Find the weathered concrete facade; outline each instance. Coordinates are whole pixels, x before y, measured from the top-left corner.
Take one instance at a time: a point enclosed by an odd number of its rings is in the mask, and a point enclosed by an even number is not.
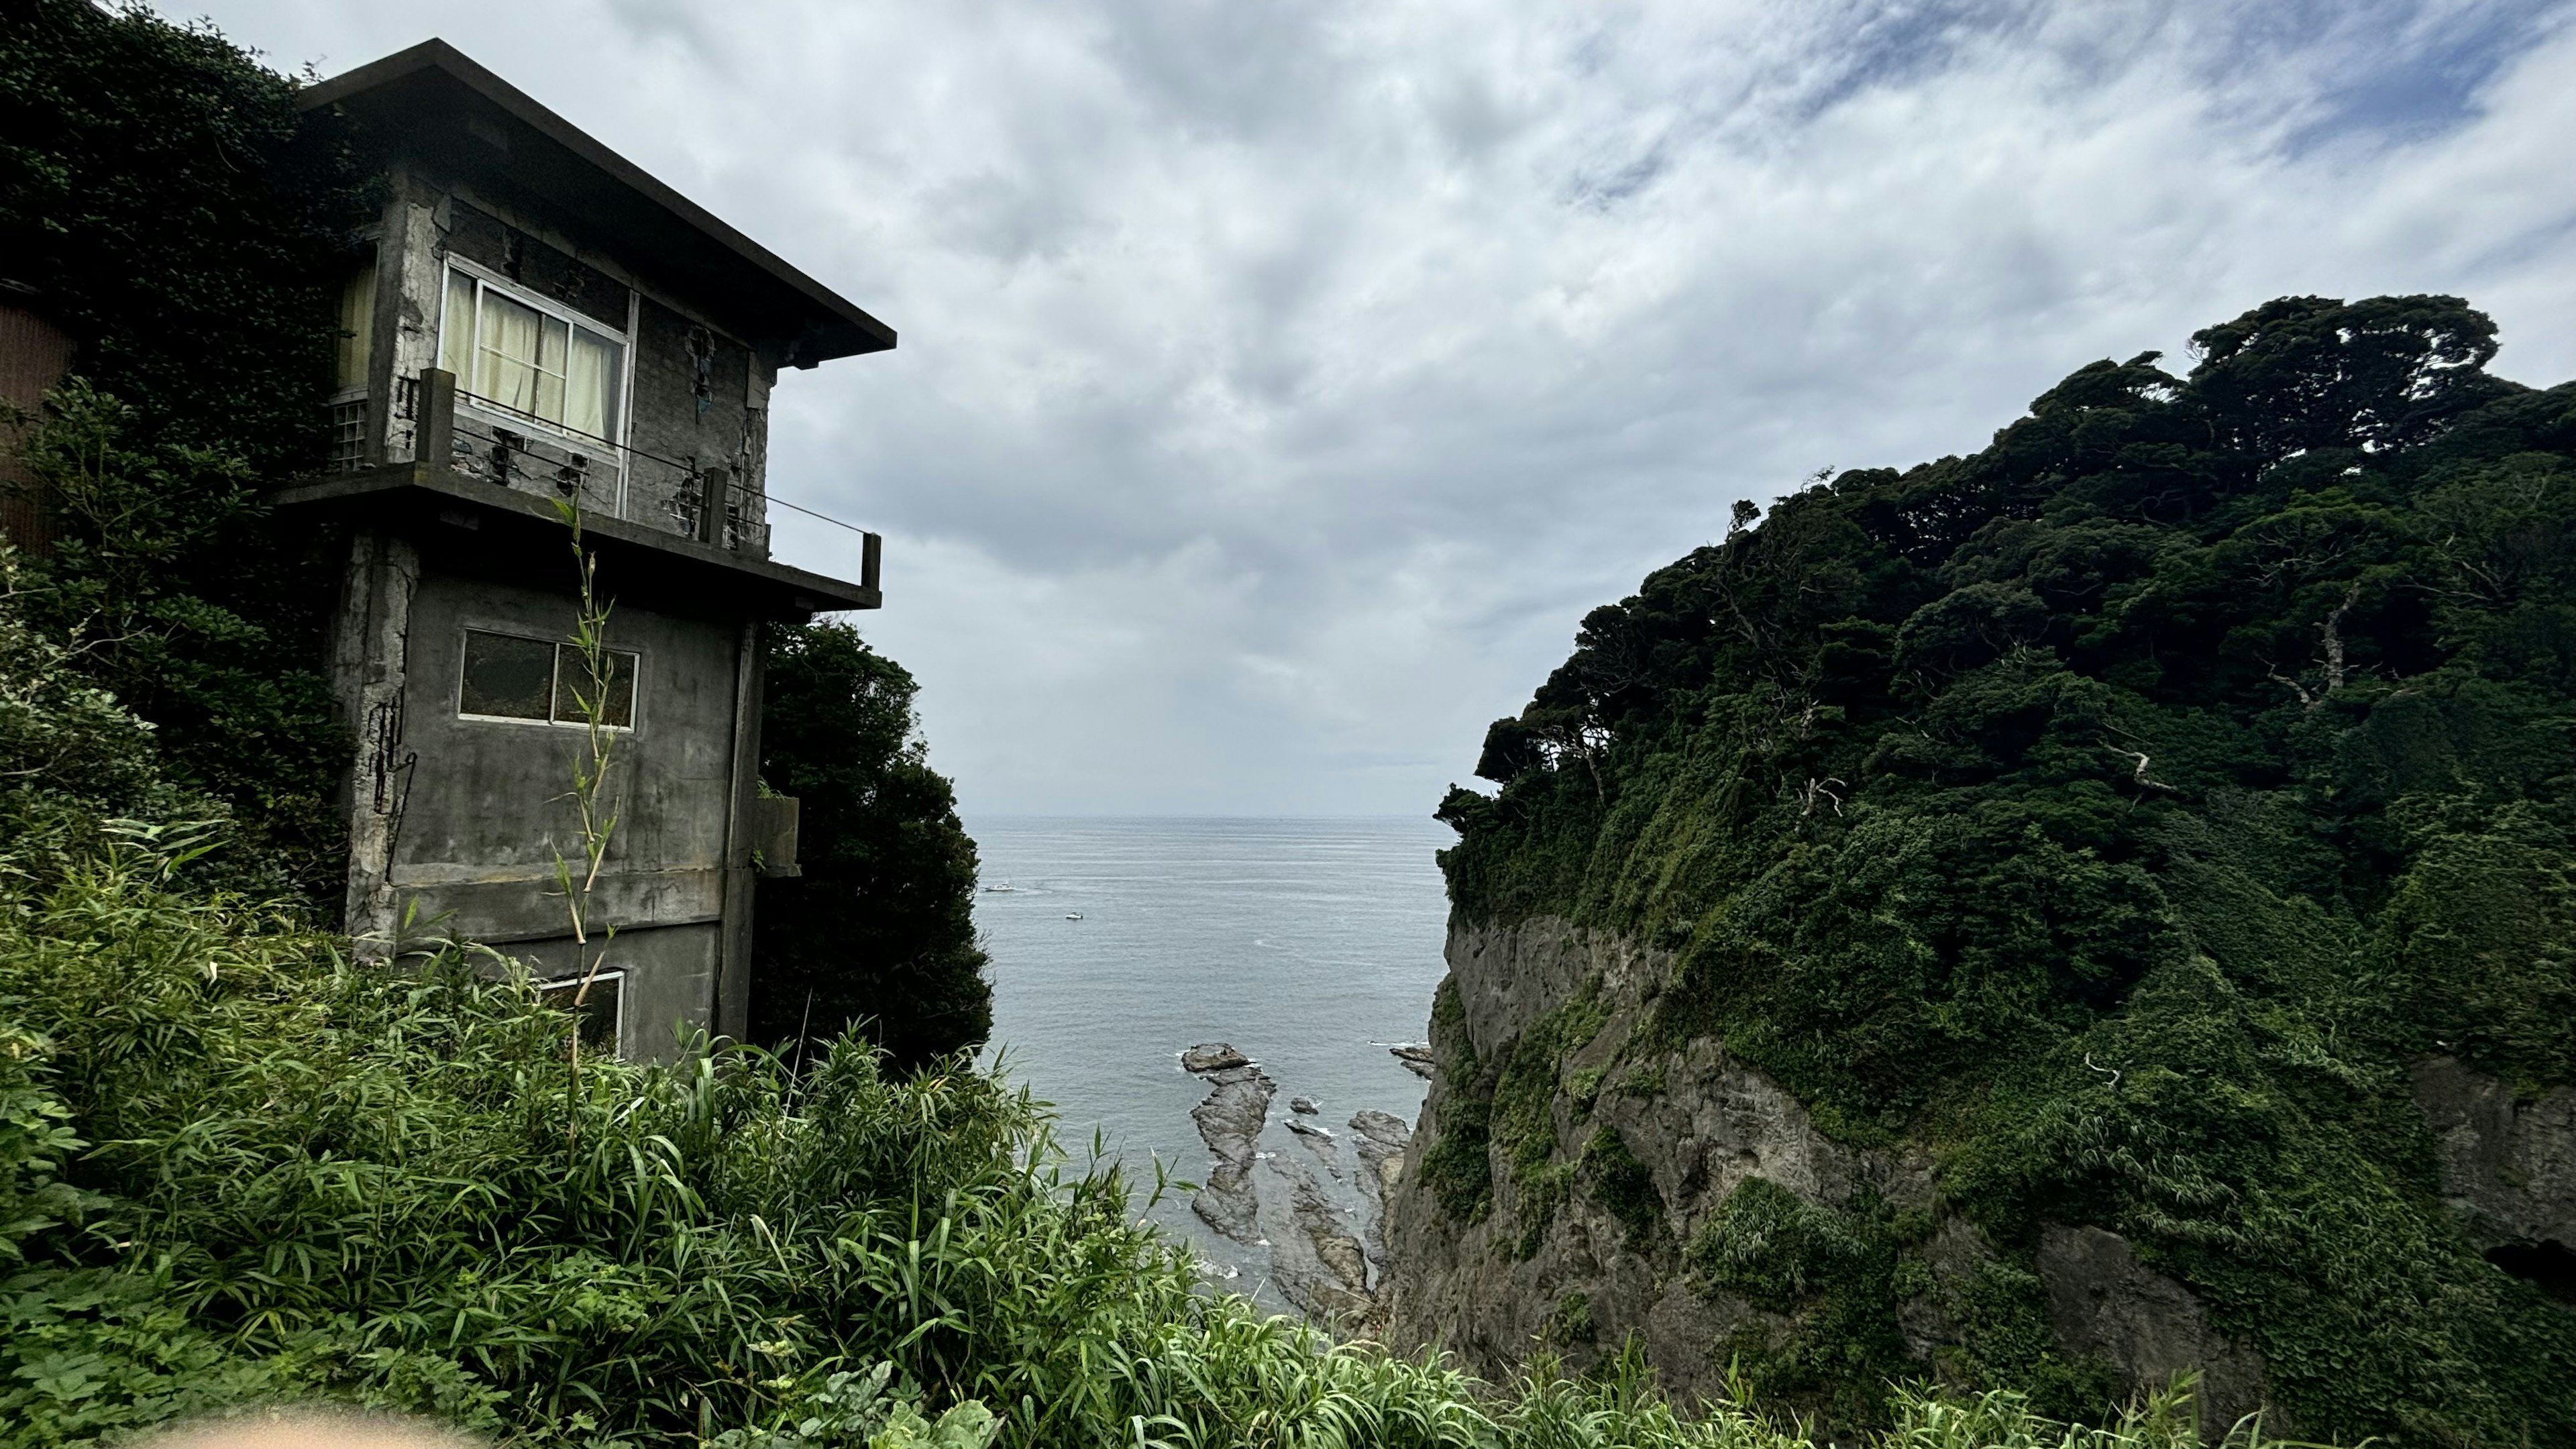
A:
[[[566,645],[577,616],[578,565],[558,503],[577,501],[601,596],[614,604],[605,637],[615,663],[604,809],[617,823],[588,905],[590,935],[616,930],[586,1009],[628,1055],[665,1056],[685,1030],[739,1034],[746,1012],[755,855],[777,868],[793,817],[757,793],[763,623],[878,604],[872,535],[857,585],[785,567],[767,559],[767,403],[779,369],[893,346],[892,332],[434,40],[308,91],[306,104],[343,113],[386,176],[385,207],[347,284],[334,472],[281,493],[282,505],[331,513],[353,525],[330,668],[356,747],[348,778],[348,929],[374,952],[422,935],[477,940],[525,963],[540,982],[590,973],[600,958],[577,953],[556,865],[584,855],[571,781],[591,737],[573,691],[587,675]]]

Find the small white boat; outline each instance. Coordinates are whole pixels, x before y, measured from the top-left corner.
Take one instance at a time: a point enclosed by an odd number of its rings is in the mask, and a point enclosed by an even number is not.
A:
[[[1065,919],[1072,921],[1080,921],[1085,918],[1082,912],[1070,912],[1065,915]]]
[[[986,893],[1015,893],[1015,887],[1006,881],[997,884],[987,885],[981,888]]]

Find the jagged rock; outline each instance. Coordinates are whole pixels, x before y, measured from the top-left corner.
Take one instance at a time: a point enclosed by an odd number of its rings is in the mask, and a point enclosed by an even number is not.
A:
[[[1258,1139],[1265,1127],[1275,1085],[1266,1075],[1234,1054],[1238,1064],[1200,1072],[1210,1083],[1210,1094],[1192,1110],[1192,1117],[1213,1161],[1206,1182],[1192,1200],[1192,1211],[1216,1231],[1236,1241],[1251,1244],[1258,1240],[1259,1199],[1252,1172]]]
[[[1210,1043],[1193,1046],[1182,1054],[1181,1062],[1184,1069],[1194,1073],[1209,1073],[1249,1065],[1249,1059],[1230,1044],[1222,1043]]]
[[[1390,1048],[1390,1054],[1397,1058],[1405,1067],[1426,1080],[1434,1075],[1433,1057],[1428,1046],[1406,1044]]]
[[[1334,1140],[1334,1134],[1328,1129],[1292,1118],[1283,1122],[1287,1129],[1303,1138],[1330,1143]]]
[[[1312,1097],[1298,1096],[1292,1098],[1289,1105],[1292,1112],[1305,1115],[1316,1115],[1320,1113],[1321,1107]]]
[[[1405,1150],[1410,1144],[1413,1130],[1399,1118],[1381,1111],[1365,1110],[1354,1115],[1347,1124],[1355,1136],[1357,1156],[1360,1162],[1359,1183],[1366,1206],[1364,1242],[1367,1259],[1383,1273],[1386,1265],[1385,1224],[1387,1210],[1403,1171]]]
[[[1191,1198],[1191,1211],[1211,1228],[1230,1239],[1250,1246],[1258,1242],[1258,1193],[1251,1183],[1249,1166],[1221,1162],[1211,1169],[1207,1180]]]
[[[1284,1296],[1310,1316],[1328,1323],[1352,1323],[1367,1317],[1375,1306],[1369,1289],[1368,1264],[1360,1242],[1348,1230],[1339,1207],[1311,1177],[1300,1175],[1292,1181],[1289,1210],[1295,1231],[1273,1247],[1273,1278]]]
[[[2520,1255],[2566,1254],[2576,1246],[2576,1088],[2558,1087],[2523,1100],[2513,1085],[2476,1071],[2452,1057],[2434,1057],[2414,1064],[2414,1094],[2436,1143],[2444,1203],[2472,1242],[2510,1272]]]
[[[2198,1370],[2205,1423],[2226,1427],[2264,1404],[2265,1362],[2258,1348],[2233,1342],[2210,1324],[2205,1310],[2184,1286],[2142,1265],[2124,1237],[2098,1228],[2049,1225],[2042,1232],[2034,1264],[2049,1298],[2051,1322],[2061,1344],[2074,1354],[2098,1356],[2120,1370],[2126,1395],[2163,1385],[2180,1372]],[[2296,1432],[2281,1409],[2271,1406],[2265,1413],[2266,1432],[2292,1438]]]
[[[1364,1110],[1350,1117],[1348,1127],[1368,1144],[1400,1155],[1410,1143],[1413,1129],[1399,1117],[1382,1111]]]

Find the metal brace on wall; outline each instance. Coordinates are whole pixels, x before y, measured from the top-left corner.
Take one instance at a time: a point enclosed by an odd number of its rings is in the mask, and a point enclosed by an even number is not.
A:
[[[403,710],[400,698],[378,702],[369,713],[368,736],[370,742],[369,765],[373,783],[372,810],[388,818],[383,875],[389,880],[418,754],[403,746]]]

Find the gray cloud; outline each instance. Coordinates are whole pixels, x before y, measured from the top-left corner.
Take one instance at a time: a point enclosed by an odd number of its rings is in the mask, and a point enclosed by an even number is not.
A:
[[[774,489],[888,533],[889,608],[862,627],[921,677],[932,752],[975,810],[1420,811],[1470,766],[1484,721],[1514,708],[1563,654],[1578,616],[1818,468],[1904,462],[1972,448],[2075,365],[2161,346],[2280,292],[2461,291],[2498,314],[2508,372],[2545,383],[2576,373],[2576,199],[2563,184],[2563,137],[2576,133],[2576,47],[2567,5],[2371,0],[2361,4],[1679,3],[1496,7],[1417,0],[1252,6],[1181,0],[849,6],[822,0],[743,0],[720,11],[641,0],[542,6],[461,0],[441,18],[452,41],[903,330],[900,350],[795,376],[781,387]],[[239,39],[335,70],[419,38],[405,12],[317,0],[224,0],[213,13]],[[780,549],[814,567],[854,568],[847,535],[787,519]]]

